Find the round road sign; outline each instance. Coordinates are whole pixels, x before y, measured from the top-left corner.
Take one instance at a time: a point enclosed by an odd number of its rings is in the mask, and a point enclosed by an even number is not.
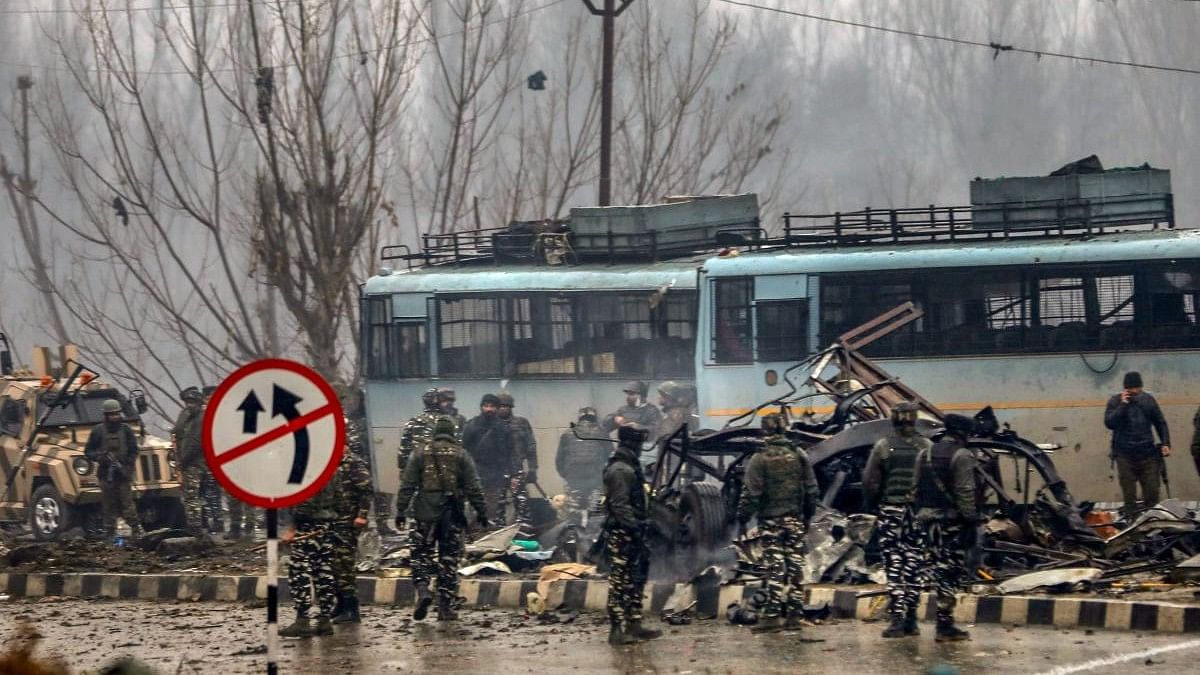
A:
[[[217,481],[233,496],[246,503],[263,508],[286,508],[304,501],[321,490],[335,472],[344,450],[345,423],[341,406],[333,389],[321,376],[306,366],[285,359],[266,359],[247,364],[228,376],[215,391],[204,415],[203,442],[206,461]]]

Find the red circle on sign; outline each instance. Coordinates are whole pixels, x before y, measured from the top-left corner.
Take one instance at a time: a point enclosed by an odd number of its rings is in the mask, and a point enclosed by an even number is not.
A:
[[[217,388],[207,406],[203,423],[202,441],[206,462],[219,484],[232,496],[250,505],[267,509],[287,508],[303,502],[319,492],[333,476],[343,455],[345,442],[345,419],[336,392],[317,372],[302,364],[284,359],[263,359],[242,366],[225,378]],[[314,482],[291,494],[278,497],[265,497],[245,491],[228,476],[224,469],[224,464],[218,462],[212,442],[213,430],[216,422],[215,413],[224,397],[237,384],[246,377],[266,370],[284,370],[299,375],[317,387],[327,399],[323,407],[331,407],[335,425],[334,447],[327,463]]]

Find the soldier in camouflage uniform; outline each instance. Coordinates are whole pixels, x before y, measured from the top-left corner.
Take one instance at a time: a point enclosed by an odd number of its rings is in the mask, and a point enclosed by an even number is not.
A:
[[[804,537],[809,523],[816,509],[819,489],[812,466],[805,452],[795,447],[786,436],[783,418],[776,413],[763,416],[762,427],[767,433],[765,449],[752,456],[747,465],[738,510],[738,519],[743,529],[752,517],[757,517],[763,545],[763,561],[766,568],[766,602],[760,609],[761,620],[753,632],[771,632],[786,629],[800,629],[803,616]]]
[[[133,499],[132,488],[138,451],[137,439],[132,429],[123,422],[124,414],[120,403],[113,399],[103,401],[102,408],[105,421],[92,427],[83,452],[89,460],[97,463],[101,494],[103,533],[110,538],[116,531],[116,517],[121,516],[130,527],[134,537],[141,537],[141,526]]]
[[[609,643],[616,646],[660,637],[662,632],[642,627],[643,592],[649,565],[649,551],[645,540],[648,514],[644,478],[639,460],[642,445],[646,438],[646,431],[627,424],[618,430],[619,444],[608,462],[603,474],[607,516],[604,527],[605,548],[610,566],[607,607],[610,623]]]
[[[469,501],[476,513],[479,525],[485,528],[489,526],[484,497],[474,463],[457,439],[454,419],[442,415],[436,422],[432,441],[416,450],[407,465],[396,503],[396,526],[402,529],[410,506],[416,523],[410,531],[412,555],[413,580],[417,596],[413,619],[423,621],[432,602],[429,586],[431,580],[437,578],[438,621],[454,620],[458,617],[453,607],[458,592],[458,566],[464,551],[464,532],[467,524],[464,502]]]
[[[222,499],[225,493],[223,489],[212,474],[206,462],[202,462],[204,469],[201,475],[200,490],[200,495],[202,502],[202,518],[210,533],[224,533],[224,523]],[[201,443],[204,412],[216,388],[215,386],[206,386],[203,390],[203,400],[200,413],[197,419],[197,423],[192,426],[192,433],[195,438],[195,443]]]
[[[598,424],[597,412],[594,408],[586,407],[579,410],[574,430],[564,431],[560,438],[556,455],[556,469],[565,482],[569,510],[577,512],[586,512],[593,495],[598,492],[601,485],[604,466],[610,453],[610,445],[607,441],[591,440],[603,436]]]
[[[419,449],[432,440],[434,424],[440,415],[437,399],[438,389],[431,388],[422,395],[423,411],[409,420],[406,424],[402,434],[398,459],[398,465],[403,477],[408,459]]]
[[[202,395],[198,387],[190,387],[179,393],[184,406],[180,412],[172,429],[172,436],[175,449],[175,458],[182,476],[183,500],[188,527],[196,531],[202,530],[202,502],[200,491],[202,476],[207,469],[198,431],[202,424],[203,418]]]
[[[338,610],[331,623],[357,623],[361,621],[357,593],[355,566],[359,531],[368,524],[374,493],[367,457],[365,420],[358,416],[347,416],[345,451],[340,469],[336,477],[341,480],[335,507],[338,517],[331,526],[334,537],[334,574],[337,579]]]
[[[650,429],[654,435],[653,440],[676,433],[683,424],[687,424],[690,432],[694,433],[700,427],[700,419],[698,415],[696,391],[695,386],[672,381],[665,381],[657,389],[662,417],[660,424],[656,429]]]
[[[529,502],[528,483],[537,483],[538,456],[536,440],[531,424],[527,418],[514,415],[513,410],[515,402],[513,396],[507,392],[500,392],[497,397],[500,402],[497,411],[497,417],[509,426],[512,449],[512,464],[507,476],[509,500],[514,504],[516,522],[520,524],[518,538],[530,538],[536,535],[532,528]]]
[[[356,507],[369,509],[369,504],[362,506],[361,488],[363,477],[361,459],[350,452],[345,452],[337,470],[320,492],[292,509],[292,524],[282,538],[283,543],[291,545],[288,569],[288,586],[296,612],[296,620],[292,625],[280,631],[279,635],[285,637],[306,637],[332,634],[331,619],[337,608],[339,581],[336,572],[343,540],[336,531],[337,526],[346,519],[347,504],[354,503]],[[364,516],[361,524],[367,524]]]
[[[974,425],[972,420],[962,415],[950,414],[945,417],[945,435],[930,449],[922,450],[917,457],[914,505],[917,525],[923,530],[927,548],[927,569],[935,581],[937,604],[936,640],[940,642],[967,640],[970,634],[954,626],[953,613],[956,603],[956,593],[961,589],[966,571],[966,541],[963,534],[976,528],[980,522],[977,488],[975,477],[976,459],[966,445]]]
[[[455,421],[458,436],[461,442],[462,432],[466,423],[466,418],[459,411],[456,406],[456,393],[453,388],[445,387],[439,387],[436,391],[436,402],[440,413],[450,417]]]
[[[882,634],[885,639],[919,635],[916,614],[923,572],[925,543],[922,530],[914,522],[912,506],[917,456],[931,448],[931,442],[919,434],[915,427],[918,409],[914,403],[901,402],[892,409],[893,433],[875,443],[869,456],[863,478],[864,510],[868,512],[878,511],[879,544],[883,555],[890,599],[890,625]]]

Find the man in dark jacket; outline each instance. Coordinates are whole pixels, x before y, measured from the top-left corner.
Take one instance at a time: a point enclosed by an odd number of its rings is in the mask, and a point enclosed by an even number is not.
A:
[[[474,463],[456,439],[456,424],[450,416],[441,416],[436,423],[432,441],[416,451],[407,464],[397,500],[396,525],[403,530],[406,515],[411,504],[415,525],[410,531],[413,577],[416,594],[415,620],[424,620],[432,600],[429,590],[430,579],[437,578],[438,614],[440,622],[457,619],[453,604],[458,592],[458,566],[464,551],[463,533],[466,527],[465,502],[469,501],[475,510],[479,526],[488,527],[484,497]]]
[[[753,632],[770,632],[785,629],[800,629],[803,616],[804,538],[809,523],[816,510],[819,490],[814,471],[806,453],[792,444],[784,432],[784,420],[779,414],[768,414],[762,418],[762,427],[767,433],[766,448],[752,456],[747,464],[738,510],[738,521],[744,528],[752,517],[756,517],[763,547],[763,562],[766,569],[766,602],[761,608],[761,619]]]
[[[924,562],[924,544],[921,530],[915,526],[911,504],[915,478],[915,465],[918,454],[930,448],[931,442],[916,431],[918,407],[910,402],[901,402],[892,409],[893,433],[875,443],[869,456],[863,477],[864,510],[870,512],[879,511],[877,526],[890,599],[890,625],[881,633],[884,638],[897,638],[919,634],[916,616]]]
[[[496,416],[508,425],[512,448],[512,463],[507,473],[508,478],[507,499],[513,503],[516,521],[522,525],[517,538],[527,539],[536,535],[531,528],[531,519],[527,484],[537,482],[538,457],[536,439],[531,424],[527,418],[513,414],[515,399],[509,392],[502,392],[497,395],[499,402]]]
[[[604,418],[601,427],[605,434],[610,434],[619,428],[628,424],[637,425],[651,433],[655,432],[662,426],[662,416],[658,408],[646,400],[648,388],[645,382],[639,381],[630,381],[622,388],[626,398],[626,403],[615,411]]]
[[[102,404],[102,410],[105,421],[93,427],[86,442],[84,453],[87,458],[97,464],[101,495],[103,533],[110,538],[116,533],[116,517],[121,516],[131,529],[134,537],[141,537],[141,527],[132,496],[132,482],[135,477],[138,452],[137,439],[132,429],[123,422],[124,415],[121,404],[116,399],[107,399]]]
[[[610,566],[607,606],[610,623],[609,644],[621,645],[661,637],[661,631],[647,629],[642,626],[643,591],[649,566],[649,553],[645,539],[648,513],[644,479],[639,460],[642,445],[646,438],[646,430],[627,425],[618,430],[619,443],[603,473],[606,501],[607,518],[604,525],[605,547]]]
[[[487,507],[486,514],[490,522],[501,525],[505,523],[507,512],[507,503],[505,499],[513,453],[513,445],[509,426],[497,416],[500,400],[495,394],[485,394],[481,399],[480,414],[467,422],[463,430],[462,443],[477,468]]]
[[[917,456],[914,505],[917,525],[922,529],[927,546],[928,562],[927,568],[935,581],[937,609],[936,641],[957,641],[970,639],[968,633],[955,627],[953,617],[957,592],[961,589],[965,573],[967,540],[963,537],[979,525],[978,499],[975,472],[976,461],[966,444],[974,425],[971,419],[959,414],[949,414],[944,418],[945,434],[931,449],[923,450]]]
[[[586,512],[592,496],[602,486],[602,476],[607,458],[610,453],[610,443],[598,440],[584,440],[599,438],[603,435],[598,425],[597,411],[591,407],[580,408],[574,430],[566,430],[560,437],[556,455],[556,469],[565,482],[569,509],[575,511]]]
[[[1106,406],[1104,422],[1106,427],[1112,431],[1111,455],[1117,466],[1118,478],[1124,501],[1124,512],[1128,517],[1136,510],[1138,485],[1140,484],[1145,505],[1150,508],[1159,502],[1160,474],[1164,458],[1170,455],[1170,439],[1168,426],[1155,398],[1144,391],[1142,378],[1138,372],[1129,372],[1124,375],[1123,391],[1111,397]],[[1155,432],[1159,438],[1156,444],[1154,436]]]

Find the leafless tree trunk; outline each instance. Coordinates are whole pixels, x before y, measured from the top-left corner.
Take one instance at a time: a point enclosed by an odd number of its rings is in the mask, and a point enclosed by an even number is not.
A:
[[[122,367],[132,376],[151,363],[164,375],[147,383],[169,397],[192,378],[208,381],[248,359],[299,352],[328,378],[345,379],[357,371],[356,279],[363,275],[362,244],[375,241],[384,203],[383,176],[392,170],[401,140],[396,123],[406,103],[418,54],[417,19],[405,3],[363,3],[352,0],[253,0],[217,8],[194,0],[154,13],[101,11],[137,3],[104,1],[79,11],[74,31],[53,34],[55,51],[70,73],[48,85],[35,114],[50,143],[66,199],[26,194],[76,239],[73,268],[80,273],[57,284],[74,318],[114,370]],[[117,197],[129,216],[113,215]]]

